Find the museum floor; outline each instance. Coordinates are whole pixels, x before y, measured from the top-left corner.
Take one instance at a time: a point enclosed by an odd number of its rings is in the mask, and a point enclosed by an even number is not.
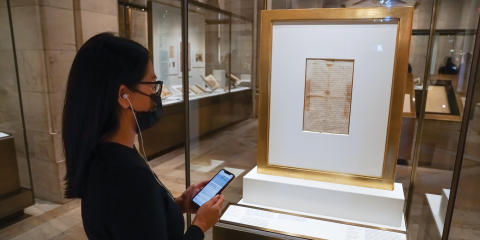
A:
[[[227,202],[238,202],[242,195],[242,176],[256,165],[256,146],[257,120],[247,120],[210,136],[204,138],[198,143],[191,145],[191,177],[193,182],[211,178],[219,169],[225,168],[234,173],[238,177],[225,192]],[[74,240],[87,239],[83,227],[81,216],[80,201],[76,200],[63,205],[37,200],[37,204],[24,210],[26,214],[23,219],[7,226],[0,225],[0,240],[13,239],[17,240],[24,239],[63,239]],[[467,197],[457,198],[457,207],[450,239],[480,239],[480,194],[477,189],[480,182],[480,155],[475,157],[469,155],[465,163],[469,166],[462,175],[462,185],[459,196],[469,196]],[[424,193],[432,189],[437,189],[450,184],[443,181],[451,179],[451,171],[419,167],[416,187],[408,239],[417,239],[417,233],[425,227],[421,223],[421,212],[429,208],[424,200]],[[183,191],[185,174],[183,147],[151,161],[152,167],[165,185],[177,196]],[[410,167],[398,165],[396,181],[403,183],[406,191],[410,177]],[[480,144],[480,135],[475,135],[473,139]],[[211,230],[207,234],[206,239],[211,240]]]

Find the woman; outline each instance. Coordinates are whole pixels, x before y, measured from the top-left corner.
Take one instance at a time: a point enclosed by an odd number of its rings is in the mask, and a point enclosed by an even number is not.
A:
[[[218,221],[224,197],[220,195],[215,197],[198,209],[191,199],[209,180],[193,185],[186,190],[179,198],[174,199],[150,168],[145,158],[138,153],[134,146],[134,139],[139,130],[144,130],[152,126],[159,120],[162,109],[160,94],[161,82],[157,81],[147,49],[133,41],[115,36],[110,33],[101,33],[88,40],[79,50],[74,60],[70,72],[66,92],[63,116],[63,140],[67,171],[65,194],[67,198],[82,198],[82,217],[85,230],[89,239],[204,239],[204,233]],[[182,213],[196,213],[191,227],[184,234],[184,221]]]
[[[438,74],[449,74],[453,75],[457,74],[457,71],[456,66],[453,62],[451,57],[445,57],[445,65],[439,68]]]

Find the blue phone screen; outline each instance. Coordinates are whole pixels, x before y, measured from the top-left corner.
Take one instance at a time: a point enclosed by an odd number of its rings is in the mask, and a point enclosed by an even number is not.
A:
[[[193,199],[193,200],[197,205],[201,206],[215,196],[233,177],[233,175],[228,174],[223,170],[222,170],[200,191]]]

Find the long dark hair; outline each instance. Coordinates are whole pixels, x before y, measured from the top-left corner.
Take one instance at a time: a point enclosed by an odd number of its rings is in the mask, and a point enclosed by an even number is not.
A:
[[[87,168],[92,159],[92,154],[97,144],[118,131],[120,115],[120,106],[118,102],[120,84],[133,87],[144,78],[149,60],[148,50],[138,43],[131,40],[115,36],[111,33],[101,33],[89,39],[79,50],[74,60],[69,74],[64,104],[62,134],[66,165],[66,174],[65,179],[66,183],[65,198],[81,198],[84,190],[84,184]]]

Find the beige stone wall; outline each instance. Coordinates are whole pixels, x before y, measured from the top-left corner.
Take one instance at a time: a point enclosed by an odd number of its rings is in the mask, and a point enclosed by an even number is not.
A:
[[[62,203],[68,201],[63,198],[65,167],[61,137],[61,118],[66,85],[69,71],[77,50],[85,41],[95,34],[106,31],[118,32],[118,5],[116,0],[11,0],[11,7],[17,54],[20,81],[31,168],[35,193],[35,197],[58,203]],[[29,187],[28,170],[26,163],[26,156],[21,136],[22,130],[19,121],[18,111],[19,107],[14,94],[0,94],[0,115],[1,123],[8,122],[9,126],[0,125],[0,131],[5,131],[14,134],[17,146],[17,153],[22,181],[22,186]],[[0,34],[0,84],[9,86],[2,86],[1,90],[16,87],[13,80],[4,82],[3,79],[13,79],[15,75],[13,63],[8,56],[9,47],[6,40],[9,36]],[[0,33],[7,27],[6,15],[0,14]]]
[[[147,12],[145,11],[130,9],[131,15],[131,20],[130,18],[131,23],[130,34],[130,39],[131,39],[141,44],[146,48],[148,49],[148,27]]]
[[[63,187],[62,180],[64,173],[64,165],[60,135],[62,102],[68,69],[75,54],[75,45],[72,2],[66,1],[29,1],[11,0],[13,25],[17,54],[17,59],[25,119],[25,123],[29,150],[30,162],[36,197],[56,202],[64,202],[62,195]],[[22,156],[18,156],[22,175],[22,186],[28,187],[25,174],[27,170]]]
[[[13,47],[11,39],[10,25],[8,15],[8,11],[5,0],[1,0],[0,3],[0,132],[3,132],[13,136],[16,144],[17,160],[22,170],[20,174],[22,186],[26,187],[30,187],[30,186],[26,164],[26,154],[24,146],[24,139],[22,130],[21,117],[19,98],[16,75],[15,71]]]
[[[118,33],[118,0],[73,0],[75,11],[75,17],[77,44],[77,48],[78,48],[91,37],[101,32],[110,31]]]

